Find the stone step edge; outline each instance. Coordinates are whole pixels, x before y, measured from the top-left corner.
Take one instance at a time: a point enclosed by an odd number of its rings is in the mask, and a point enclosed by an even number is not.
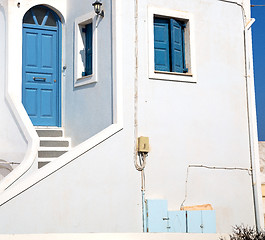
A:
[[[42,141],[68,141],[70,143],[71,142],[71,138],[65,137],[39,137],[39,140]]]
[[[57,159],[59,158],[44,158],[38,157],[37,163],[38,162],[51,162],[56,160]]]
[[[39,146],[38,151],[45,152],[49,151],[49,152],[51,151],[56,152],[69,151],[70,149],[70,147],[40,147]]]

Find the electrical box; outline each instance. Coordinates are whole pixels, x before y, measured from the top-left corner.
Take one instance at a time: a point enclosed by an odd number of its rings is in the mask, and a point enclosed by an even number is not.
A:
[[[149,151],[149,139],[148,137],[144,137],[142,136],[138,138],[138,152],[148,153]]]

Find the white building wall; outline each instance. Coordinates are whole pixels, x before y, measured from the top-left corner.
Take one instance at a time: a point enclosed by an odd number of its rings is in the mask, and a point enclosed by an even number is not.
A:
[[[127,79],[123,87],[124,96],[123,100],[126,104],[122,115],[126,127],[119,133],[118,133],[69,164],[49,176],[27,191],[1,206],[1,214],[3,217],[0,221],[2,225],[0,232],[5,233],[37,233],[66,232],[141,232],[142,228],[140,177],[133,164],[134,139],[133,138],[133,121],[134,109],[133,102],[134,70],[134,48],[132,47],[134,43],[133,18],[133,10],[124,14],[120,12],[124,21],[120,23],[121,30],[127,38],[122,50],[118,50],[123,54],[122,58],[132,64],[125,68],[121,65],[122,73],[122,79]],[[13,213],[17,215],[11,222],[5,220],[5,216],[10,217]],[[133,1],[125,3],[129,8],[133,9]],[[42,174],[45,170],[45,166],[37,172],[36,175]],[[110,14],[105,7],[106,17]],[[99,101],[102,96],[98,96]],[[16,226],[15,230],[12,226]],[[131,27],[128,28],[129,23]]]
[[[49,169],[49,165],[41,169],[22,186],[28,189],[1,206],[0,233],[105,232],[142,232],[140,173],[134,169],[134,140],[135,123],[138,123],[138,136],[150,136],[151,150],[147,159],[146,174],[146,199],[168,199],[170,210],[178,210],[185,197],[185,190],[187,186],[187,194],[185,205],[193,205],[210,203],[217,212],[217,232],[231,232],[231,226],[242,224],[254,226],[254,209],[251,177],[246,170],[214,170],[202,168],[190,168],[187,179],[187,168],[189,164],[216,166],[224,168],[250,168],[245,78],[244,73],[243,25],[240,6],[213,0],[205,1],[189,0],[181,1],[143,0],[139,1],[138,32],[138,56],[135,60],[135,22],[134,1],[115,0],[120,9],[116,14],[123,20],[118,23],[123,36],[122,43],[117,42],[117,46],[122,54],[122,63],[118,67],[122,71],[123,87],[123,129],[70,163],[33,184],[34,179]],[[195,46],[196,83],[177,82],[149,79],[148,70],[149,61],[148,44],[148,20],[147,15],[149,4],[159,8],[173,9],[194,14],[194,41],[190,43]],[[73,90],[73,67],[71,63],[73,59],[72,40],[73,21],[79,15],[92,10],[88,2],[81,1],[68,1],[68,15],[65,34],[66,44],[65,56],[67,67],[64,85],[64,122],[67,134],[73,135],[74,142],[78,143],[111,124],[111,87],[110,62],[106,61],[107,67],[99,65],[99,83]],[[110,4],[107,0],[104,4],[106,15],[100,23],[99,34],[99,44],[106,34],[106,45],[110,46],[109,34]],[[103,47],[99,53],[99,64],[106,55],[110,61],[110,53]],[[94,113],[95,121],[86,115],[90,111]],[[137,77],[135,69],[136,61],[139,67]],[[135,120],[135,107],[138,116]],[[134,78],[139,79],[136,86]],[[77,126],[78,121],[83,128]],[[86,120],[89,124],[84,127]]]
[[[243,223],[247,225],[254,225],[254,213],[251,176],[247,171],[231,170],[213,170],[202,168],[190,168],[187,177],[187,169],[190,164],[204,165],[212,167],[251,168],[249,149],[246,92],[246,82],[244,76],[244,50],[243,21],[241,7],[234,4],[217,1],[164,1],[148,0],[140,3],[139,12],[139,85],[138,89],[139,93],[138,108],[139,136],[150,136],[151,149],[146,169],[146,197],[168,199],[170,210],[178,210],[185,198],[184,206],[198,205],[210,203],[216,211],[217,217],[217,231],[228,230],[233,225]],[[142,43],[148,43],[148,18],[147,14],[149,5],[164,9],[173,9],[193,14],[194,20],[194,42],[189,43],[196,48],[195,61],[197,72],[197,83],[165,81],[149,79],[147,67],[149,63],[147,45]],[[184,196],[187,189],[187,197]]]
[[[1,116],[0,139],[0,159],[9,162],[13,162],[20,163],[23,159],[26,149],[26,142],[18,127],[16,122],[13,117],[8,104],[6,100],[7,78],[8,75],[6,70],[7,68],[6,62],[7,62],[6,54],[7,52],[7,29],[6,31],[7,24],[6,20],[7,6],[4,1],[0,1],[0,55],[0,108]],[[6,165],[2,164],[0,167],[0,179],[3,177],[1,173],[6,174],[4,169]],[[14,168],[18,165],[12,165],[12,168]],[[15,69],[15,65],[13,69]]]

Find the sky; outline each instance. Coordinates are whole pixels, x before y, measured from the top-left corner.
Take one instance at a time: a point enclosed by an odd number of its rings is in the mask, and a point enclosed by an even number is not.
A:
[[[255,18],[255,22],[252,26],[253,53],[254,63],[254,71],[256,103],[257,117],[258,129],[258,133],[259,141],[265,141],[265,6],[263,7],[256,6],[251,8],[252,18]],[[251,5],[265,5],[265,0],[251,0]]]

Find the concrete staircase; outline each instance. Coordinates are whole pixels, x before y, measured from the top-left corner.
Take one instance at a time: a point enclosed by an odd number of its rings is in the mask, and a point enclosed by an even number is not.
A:
[[[36,128],[37,133],[40,139],[40,146],[38,152],[38,168],[40,168],[57,158],[68,151],[71,147],[71,143],[70,138],[66,138],[64,137],[64,133],[62,128],[43,128],[37,127],[39,128]]]

